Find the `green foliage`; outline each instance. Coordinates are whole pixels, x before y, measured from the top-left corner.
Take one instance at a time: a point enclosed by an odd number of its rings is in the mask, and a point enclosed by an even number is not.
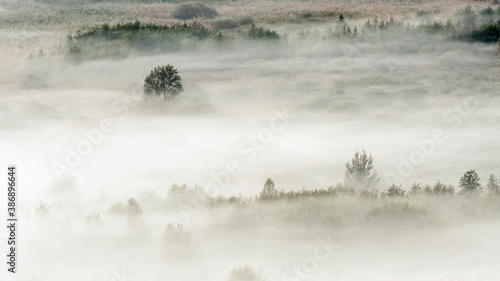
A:
[[[463,176],[461,178],[459,183],[459,187],[461,188],[460,192],[464,194],[476,193],[480,191],[481,189],[480,179],[478,175],[475,171],[476,170],[470,170],[466,172],[465,172]]]
[[[462,38],[472,41],[478,41],[488,43],[493,43],[497,42],[500,38],[500,19],[498,22],[494,23],[488,23],[483,25],[476,30],[474,30],[469,34],[466,35]]]
[[[176,19],[184,20],[188,20],[198,18],[204,18],[209,19],[214,18],[218,16],[218,12],[214,9],[202,3],[196,2],[191,2],[187,3],[180,4],[172,11],[171,16]]]
[[[169,63],[168,65],[155,67],[145,79],[144,82],[144,94],[148,97],[159,98],[165,101],[178,95],[183,91],[183,87],[181,82],[181,78],[178,74],[178,70],[171,65]]]
[[[423,193],[423,190],[419,183],[413,183],[410,189],[409,195],[412,196],[417,196]]]
[[[122,58],[131,54],[132,50],[136,50],[140,53],[163,52],[172,52],[187,48],[196,46],[198,42],[213,38],[215,34],[200,24],[195,22],[190,24],[174,25],[171,26],[167,25],[143,24],[138,21],[122,24],[118,24],[114,26],[107,24],[97,27],[92,28],[84,32],[79,31],[74,35],[69,34],[67,43],[69,51],[67,53],[69,57],[89,59],[103,57],[109,57]]]
[[[362,190],[358,193],[358,197],[366,199],[377,199],[379,196],[378,190],[374,189],[370,190]]]
[[[248,265],[243,266],[239,267],[232,269],[227,280],[228,281],[265,281],[265,278],[262,277],[262,269],[258,272]]]
[[[268,29],[264,29],[263,27],[256,27],[253,23],[247,33],[247,37],[251,39],[263,39],[276,40],[281,39],[279,35],[276,31],[272,31]]]
[[[239,28],[237,33],[232,34],[208,29],[196,22],[188,24],[165,25],[147,24],[136,21],[123,24],[118,24],[113,26],[106,24],[92,28],[86,31],[77,31],[75,35],[69,34],[66,49],[68,58],[75,60],[103,58],[124,58],[132,54],[146,54],[150,55],[154,53],[176,52],[181,50],[194,49],[198,46],[202,46],[203,42],[207,43],[218,44],[222,41],[228,42],[232,41],[236,38],[240,39],[261,40],[276,40],[282,38],[276,32],[256,26],[252,24],[250,28],[245,29]],[[231,28],[234,24],[240,27],[252,23],[252,18],[243,18],[235,22],[231,20],[221,23],[222,27],[227,23]]]
[[[495,12],[489,5],[488,7],[480,11],[479,14],[482,16],[492,16],[496,13]]]
[[[364,149],[362,152],[356,151],[351,161],[345,164],[346,169],[345,176],[345,185],[359,190],[370,189],[376,187],[380,179],[379,178],[373,164],[373,157],[368,155]]]
[[[445,194],[451,195],[455,193],[455,189],[452,185],[448,185],[442,184],[439,180],[433,187],[432,192],[433,194],[438,195],[447,195]]]
[[[253,23],[253,19],[249,17],[245,17],[237,20],[233,19],[223,19],[215,21],[212,25],[212,28],[217,30],[234,29],[247,25],[252,25]]]
[[[386,192],[387,193],[385,193],[387,197],[405,197],[406,195],[406,191],[400,186],[398,186],[394,184],[392,184]]]

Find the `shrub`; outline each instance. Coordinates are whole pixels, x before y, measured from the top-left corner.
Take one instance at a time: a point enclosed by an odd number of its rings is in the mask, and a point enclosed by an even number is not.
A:
[[[275,40],[280,39],[279,35],[276,31],[272,31],[268,29],[265,29],[262,27],[257,28],[253,23],[248,31],[247,36],[251,39],[270,39]]]
[[[252,18],[250,17],[243,17],[238,20],[238,24],[241,25],[249,25],[254,24],[254,22]]]
[[[422,194],[423,190],[421,186],[420,187],[420,183],[413,183],[410,189],[409,195],[413,196],[417,196],[421,194]]]
[[[195,2],[193,3],[184,3],[179,5],[172,11],[171,16],[174,18],[182,20],[187,20],[197,18],[204,18],[209,19],[214,18],[218,16],[218,12],[214,9],[202,3]]]
[[[495,14],[495,12],[489,5],[488,7],[482,10],[481,10],[479,14],[483,16],[491,16]]]
[[[406,193],[406,191],[400,186],[398,186],[394,184],[392,184],[386,192],[386,196],[391,197],[405,197]]]
[[[470,36],[470,39],[474,41],[478,41],[488,43],[492,43],[497,42],[500,38],[500,21],[496,22],[498,23],[490,23],[482,25],[478,30],[473,30]]]
[[[245,265],[245,266],[232,269],[227,280],[228,281],[265,281],[265,280],[262,276],[262,269],[258,272],[248,265]]]
[[[440,195],[444,195],[448,194],[451,195],[455,193],[455,188],[451,185],[446,185],[438,181],[433,187],[432,192],[433,194]]]
[[[212,27],[215,29],[234,29],[238,27],[239,27],[239,23],[237,21],[230,19],[226,19],[222,20],[219,20],[213,23]]]

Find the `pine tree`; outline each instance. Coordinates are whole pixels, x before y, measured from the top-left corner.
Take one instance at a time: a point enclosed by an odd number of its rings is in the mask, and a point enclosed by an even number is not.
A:
[[[487,188],[490,194],[499,194],[500,192],[500,185],[498,179],[492,174],[491,174],[488,181]]]
[[[268,178],[260,195],[260,199],[264,200],[275,199],[278,197],[278,192],[275,188],[274,182],[269,178]]]
[[[478,175],[475,171],[476,170],[470,170],[466,172],[465,172],[461,179],[460,178],[459,186],[461,189],[461,193],[474,193],[480,191],[481,189],[480,179]]]
[[[365,189],[370,189],[376,187],[380,179],[378,176],[373,164],[373,159],[372,155],[368,155],[364,149],[362,152],[357,151],[351,161],[345,164],[346,168],[345,177],[345,185],[353,188],[362,190]]]

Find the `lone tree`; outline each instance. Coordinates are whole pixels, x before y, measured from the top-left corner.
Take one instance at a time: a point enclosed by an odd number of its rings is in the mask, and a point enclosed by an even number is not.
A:
[[[346,168],[345,177],[345,185],[357,189],[370,189],[376,187],[380,179],[378,176],[373,164],[373,158],[371,154],[368,156],[365,150],[362,150],[362,152],[356,151],[351,161],[345,164]]]
[[[491,195],[492,194],[500,194],[500,185],[498,179],[492,174],[491,174],[488,181],[487,187]]]
[[[151,97],[157,97],[161,99],[165,102],[166,100],[174,97],[180,94],[183,90],[181,79],[176,68],[169,64],[165,66],[159,66],[155,67],[145,79],[144,82],[144,95]]]
[[[470,170],[465,172],[463,176],[461,178],[459,183],[459,187],[461,188],[460,192],[463,193],[475,193],[481,189],[480,179],[478,175],[475,171],[476,170]]]
[[[269,178],[268,178],[260,195],[260,199],[263,200],[267,200],[276,199],[278,196],[278,192],[275,188],[274,182]]]

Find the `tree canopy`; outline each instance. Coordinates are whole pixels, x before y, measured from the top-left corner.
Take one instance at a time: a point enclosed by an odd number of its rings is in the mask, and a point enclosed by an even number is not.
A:
[[[172,98],[178,95],[183,91],[183,87],[181,82],[181,78],[178,74],[178,70],[171,65],[169,63],[168,65],[155,67],[145,79],[144,82],[144,95],[151,97],[158,97],[164,100],[164,101],[169,98]]]

